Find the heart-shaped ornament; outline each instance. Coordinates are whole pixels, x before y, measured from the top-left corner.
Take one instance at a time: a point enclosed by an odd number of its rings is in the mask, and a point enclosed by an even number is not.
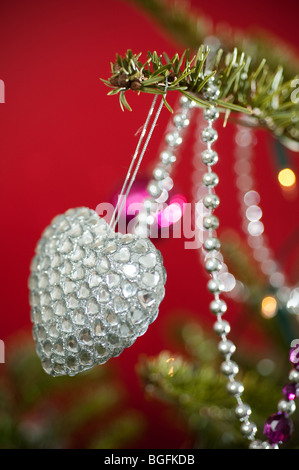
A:
[[[65,213],[54,218],[51,224],[47,227],[37,245],[36,254],[32,261],[29,281],[31,313],[33,332],[37,351],[45,371],[54,376],[73,375],[99,364],[103,364],[113,357],[117,356],[127,347],[131,346],[139,336],[145,333],[148,327],[157,317],[159,304],[164,299],[166,275],[161,254],[148,239],[140,239],[136,235],[115,233],[101,217],[93,210],[84,207],[69,210]]]

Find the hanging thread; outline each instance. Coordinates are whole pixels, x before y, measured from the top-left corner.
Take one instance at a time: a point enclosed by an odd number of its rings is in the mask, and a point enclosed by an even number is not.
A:
[[[114,230],[117,224],[124,205],[132,186],[134,182],[149,143],[158,120],[161,111],[163,106],[163,98],[162,96],[161,101],[146,139],[141,152],[139,156],[138,161],[137,159],[141,145],[147,130],[152,114],[153,114],[157,99],[157,94],[154,98],[146,119],[143,129],[138,142],[122,188],[110,222],[109,227]],[[166,95],[168,85],[168,80],[166,76],[166,82],[164,91]],[[131,174],[134,164],[137,161],[132,177]]]

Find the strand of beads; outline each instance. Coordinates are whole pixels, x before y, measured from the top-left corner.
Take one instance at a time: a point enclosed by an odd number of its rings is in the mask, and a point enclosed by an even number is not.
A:
[[[204,249],[208,252],[205,262],[205,267],[212,277],[208,282],[208,290],[213,294],[214,298],[210,305],[210,311],[216,315],[217,319],[214,325],[214,331],[221,339],[218,346],[219,352],[223,355],[224,359],[221,365],[221,371],[227,378],[227,392],[236,399],[237,405],[235,409],[236,417],[241,421],[241,432],[245,438],[251,441],[250,448],[258,448],[273,449],[278,448],[277,442],[266,442],[255,441],[255,437],[257,430],[256,424],[250,420],[252,411],[249,405],[241,399],[244,389],[243,383],[235,379],[239,371],[238,364],[231,359],[236,350],[236,346],[227,336],[231,329],[229,322],[223,319],[223,315],[227,310],[227,304],[219,297],[223,291],[223,283],[218,279],[218,274],[222,266],[222,262],[218,259],[220,252],[220,242],[216,235],[215,231],[219,226],[219,219],[212,213],[219,205],[220,201],[218,196],[214,192],[213,188],[218,184],[219,180],[218,176],[212,170],[212,166],[216,164],[218,160],[218,155],[212,148],[212,144],[217,141],[218,136],[217,132],[213,127],[213,122],[218,118],[219,114],[215,106],[212,106],[204,111],[204,117],[208,123],[208,127],[203,130],[202,135],[202,139],[207,145],[207,149],[202,152],[202,160],[209,170],[203,175],[203,184],[208,187],[208,195],[204,197],[203,202],[205,206],[209,211],[203,222],[204,226],[208,232],[208,237],[204,243]]]
[[[204,170],[202,162],[209,164],[208,171],[211,171],[212,165],[217,163],[218,157],[216,153],[214,155],[212,159],[209,153],[204,154],[201,158],[201,153],[203,149],[202,139],[195,139],[193,150],[194,155],[193,159],[194,171],[192,176],[193,188],[193,196],[195,203],[195,213],[196,217],[195,222],[195,234],[199,248],[204,243],[209,234],[205,227],[207,220],[204,225],[204,219],[209,213],[211,201],[218,204],[219,200],[214,194],[214,188],[208,181],[208,186],[203,185],[203,182],[207,185],[207,177],[206,175],[203,181],[203,175]],[[237,282],[234,276],[228,272],[228,268],[224,261],[220,252],[218,251],[215,255],[220,262],[221,260],[221,268],[217,275],[218,280],[221,281],[222,289],[223,294],[229,294],[235,287]],[[196,118],[196,135],[200,136],[202,129],[206,124],[201,110],[198,110]],[[199,251],[200,262],[204,264],[207,254],[207,250],[204,248]],[[209,197],[205,201],[209,208],[209,210],[202,202],[207,194]]]
[[[267,276],[270,286],[276,290],[276,298],[279,305],[286,308],[287,311],[292,314],[299,314],[299,290],[298,286],[290,287],[285,284],[286,281],[285,276],[275,257],[264,232],[264,225],[261,219],[263,213],[260,205],[261,197],[254,185],[254,178],[252,162],[253,158],[253,151],[255,143],[255,137],[253,131],[248,127],[237,126],[237,131],[235,137],[235,147],[234,154],[235,160],[234,169],[236,176],[236,182],[240,207],[240,213],[242,217],[242,229],[246,236],[247,242],[252,251],[253,256],[258,263],[262,272]]]
[[[207,149],[203,151],[201,155],[203,163],[207,166],[208,171],[203,176],[203,184],[208,187],[208,194],[203,198],[203,203],[209,212],[203,221],[204,228],[208,231],[208,237],[204,243],[204,249],[208,252],[205,262],[205,267],[212,277],[208,282],[208,290],[213,294],[214,298],[210,305],[210,311],[217,316],[217,320],[214,325],[214,331],[219,335],[221,339],[218,346],[219,352],[224,356],[224,360],[221,366],[221,370],[228,380],[227,385],[227,390],[230,395],[234,396],[237,402],[237,406],[235,412],[241,423],[241,431],[244,436],[250,440],[254,440],[257,429],[256,425],[249,420],[251,413],[251,408],[247,404],[243,402],[241,396],[244,390],[243,383],[234,379],[239,370],[238,364],[231,359],[236,349],[235,344],[226,337],[230,331],[230,324],[222,318],[223,314],[227,311],[227,303],[219,297],[223,291],[223,284],[218,277],[218,273],[221,269],[222,265],[221,261],[217,257],[220,251],[220,241],[216,236],[215,231],[219,226],[219,219],[212,213],[220,204],[219,197],[212,191],[218,183],[219,179],[216,173],[212,171],[212,166],[218,162],[218,155],[212,148],[212,144],[218,139],[218,133],[213,127],[213,123],[220,116],[216,108],[213,106],[204,110],[204,117],[209,126],[202,131],[202,141],[207,144]]]
[[[177,160],[176,153],[183,140],[184,133],[190,123],[192,113],[195,103],[185,97],[181,97],[178,110],[172,119],[171,127],[165,135],[166,148],[160,154],[159,162],[154,168],[152,174],[153,178],[148,184],[147,189],[149,196],[143,203],[143,207],[139,212],[137,216],[137,221],[134,232],[141,237],[147,237],[150,233],[150,227],[155,223],[157,215],[160,209],[159,205],[163,204],[168,200],[169,192],[173,186],[173,181],[170,175],[174,164]]]
[[[283,388],[284,398],[278,404],[278,412],[270,416],[266,421],[263,432],[267,439],[266,441],[255,440],[257,426],[250,420],[251,410],[250,406],[241,399],[244,389],[243,384],[235,378],[239,370],[238,364],[230,359],[236,350],[235,344],[227,338],[231,328],[229,323],[221,317],[227,310],[227,304],[219,297],[223,290],[223,285],[217,276],[222,266],[220,251],[220,242],[214,232],[219,226],[219,219],[212,213],[219,205],[219,198],[213,191],[219,180],[217,175],[212,170],[212,166],[218,162],[218,155],[211,147],[218,137],[217,131],[212,127],[219,114],[214,105],[204,111],[204,117],[208,122],[208,127],[202,131],[202,140],[207,144],[207,148],[201,155],[203,163],[208,166],[208,172],[203,175],[203,184],[208,187],[208,194],[203,200],[204,205],[209,211],[203,222],[204,227],[208,230],[208,237],[204,244],[204,248],[208,253],[205,263],[206,270],[210,273],[211,277],[208,283],[208,289],[214,295],[214,299],[210,304],[210,311],[218,317],[214,325],[214,330],[221,338],[218,347],[219,351],[225,359],[221,366],[221,370],[228,379],[227,386],[228,393],[236,398],[237,404],[235,411],[236,417],[241,421],[241,431],[244,437],[251,441],[249,447],[253,449],[279,449],[278,444],[285,443],[290,437],[293,430],[293,424],[289,417],[296,409],[294,400],[299,396],[299,343],[291,349],[290,359],[294,366],[289,375],[290,383]]]

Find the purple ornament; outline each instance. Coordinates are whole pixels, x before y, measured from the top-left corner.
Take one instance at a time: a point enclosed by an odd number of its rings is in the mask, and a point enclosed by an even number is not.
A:
[[[266,437],[271,444],[280,443],[284,443],[288,441],[293,431],[293,424],[292,420],[283,413],[279,412],[279,413],[271,415],[267,420],[265,424],[263,432]]]
[[[290,349],[290,353],[289,357],[290,361],[293,365],[296,370],[299,371],[299,343]]]
[[[296,383],[290,383],[286,385],[285,385],[283,389],[283,394],[287,400],[293,400],[297,398],[298,398],[299,394],[299,388],[298,388]]]

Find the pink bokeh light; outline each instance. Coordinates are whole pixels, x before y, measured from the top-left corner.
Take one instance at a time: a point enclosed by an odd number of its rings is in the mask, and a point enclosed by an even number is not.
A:
[[[178,222],[182,217],[185,210],[185,205],[187,201],[185,197],[181,194],[177,194],[171,197],[169,205],[164,208],[157,216],[157,220],[160,227],[167,227],[172,225]]]

